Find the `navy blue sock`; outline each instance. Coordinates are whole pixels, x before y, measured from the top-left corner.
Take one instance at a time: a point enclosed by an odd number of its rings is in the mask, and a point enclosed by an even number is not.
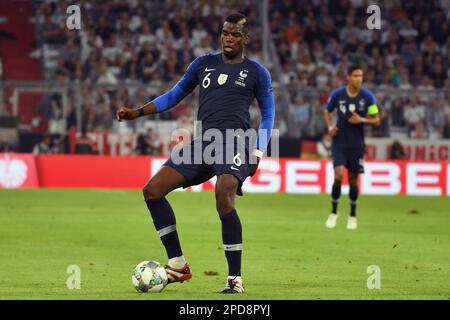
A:
[[[180,244],[176,227],[176,221],[174,213],[169,203],[165,198],[154,200],[145,200],[152,217],[154,225],[166,250],[169,259],[183,255]]]
[[[341,185],[339,184],[334,183],[332,187],[332,213],[337,214],[337,208],[339,200],[341,193]]]
[[[231,212],[220,217],[222,224],[222,236],[224,247],[225,255],[228,263],[229,271],[228,276],[241,276],[241,267],[242,245],[242,228],[240,220],[237,214],[236,210],[232,210]]]
[[[349,197],[351,201],[351,209],[350,216],[355,217],[356,215],[356,207],[358,195],[358,186],[356,185],[357,186],[350,185],[349,192]]]

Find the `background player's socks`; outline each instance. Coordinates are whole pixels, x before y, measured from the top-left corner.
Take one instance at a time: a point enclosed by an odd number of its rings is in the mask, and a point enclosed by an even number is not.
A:
[[[229,271],[228,276],[241,276],[241,266],[242,244],[242,228],[240,220],[237,214],[236,210],[232,210],[231,212],[220,217],[222,224],[222,236],[224,247],[225,255],[228,263]]]
[[[357,203],[352,201],[351,200],[350,206],[351,210],[350,211],[350,215],[351,217],[355,217],[356,215],[356,207]]]
[[[176,228],[176,221],[174,213],[171,207],[165,197],[161,199],[153,200],[145,200],[145,201],[153,219],[153,222],[163,244],[164,245],[169,259],[183,256]]]
[[[358,188],[359,187],[350,185],[349,193],[349,197],[351,201],[350,203],[351,207],[350,215],[351,217],[355,217],[356,215],[356,207],[358,195]]]
[[[339,200],[335,199],[332,199],[332,212],[333,214],[337,214],[337,208]]]
[[[332,187],[332,212],[333,214],[337,214],[337,208],[339,200],[341,193],[341,185],[339,184],[334,183]]]

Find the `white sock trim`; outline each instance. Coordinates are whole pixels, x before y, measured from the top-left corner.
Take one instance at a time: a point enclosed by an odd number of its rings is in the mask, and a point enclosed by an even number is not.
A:
[[[242,251],[242,243],[238,244],[224,244],[224,251]]]
[[[170,233],[176,231],[176,225],[174,224],[175,225],[171,225],[167,227],[163,228],[159,230],[157,230],[157,231],[159,235],[159,237],[161,237]]]
[[[242,277],[240,276],[228,276],[227,279],[228,280],[232,279],[233,280],[238,281],[236,282],[242,283]]]
[[[182,256],[176,257],[169,259],[168,264],[170,266],[176,269],[181,269],[186,263],[186,261],[183,255]]]

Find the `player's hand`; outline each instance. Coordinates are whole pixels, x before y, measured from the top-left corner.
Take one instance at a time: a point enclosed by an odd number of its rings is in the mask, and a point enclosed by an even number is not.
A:
[[[356,113],[354,112],[352,112],[352,116],[348,119],[348,122],[352,124],[359,124],[363,123],[363,118]]]
[[[132,120],[136,118],[137,117],[135,113],[132,109],[124,107],[120,107],[116,114],[116,118],[119,122],[123,120]]]
[[[258,168],[260,160],[260,158],[253,155],[252,156],[252,163],[249,175],[250,177],[254,176]]]
[[[331,136],[333,136],[337,134],[338,129],[337,127],[332,125],[333,126],[330,126],[328,131]]]

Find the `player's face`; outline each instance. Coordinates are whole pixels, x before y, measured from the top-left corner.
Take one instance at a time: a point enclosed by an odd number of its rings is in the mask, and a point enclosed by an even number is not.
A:
[[[353,87],[353,88],[358,89],[362,86],[363,78],[363,71],[359,69],[355,70],[351,73],[351,74],[347,76],[348,84]]]
[[[227,58],[232,58],[243,55],[242,54],[245,43],[247,45],[248,37],[243,30],[242,26],[234,23],[226,22],[225,23],[222,30],[221,39],[222,51]]]

